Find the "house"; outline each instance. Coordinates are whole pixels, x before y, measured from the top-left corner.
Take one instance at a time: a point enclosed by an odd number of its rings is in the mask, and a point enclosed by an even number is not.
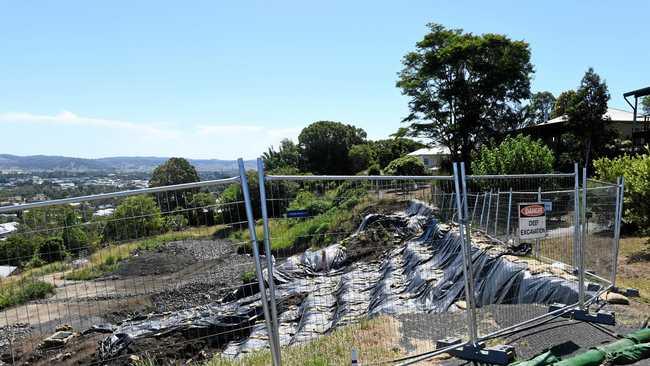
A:
[[[607,125],[612,129],[617,132],[618,138],[632,141],[635,146],[642,146],[650,142],[650,116],[637,117],[636,122],[634,119],[634,113],[616,108],[608,108],[603,118],[607,119]],[[566,123],[568,119],[566,115],[551,119],[546,122],[539,124],[522,128],[515,131],[517,133],[523,133],[535,136],[541,138],[549,144],[555,143],[562,134],[566,132]]]
[[[441,167],[444,161],[450,159],[451,155],[450,151],[447,147],[441,146],[435,146],[428,148],[423,148],[407,154],[407,156],[414,156],[421,160],[425,167],[431,170],[439,170]]]
[[[6,223],[0,224],[0,238],[4,238],[8,236],[13,232],[17,231],[19,223],[17,222],[10,222]]]

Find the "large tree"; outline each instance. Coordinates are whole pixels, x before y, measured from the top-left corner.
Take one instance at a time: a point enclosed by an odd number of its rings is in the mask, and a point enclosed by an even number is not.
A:
[[[156,168],[153,172],[149,182],[149,187],[157,187],[187,183],[198,182],[200,179],[195,167],[189,163],[186,159],[173,157]],[[198,189],[187,189],[170,191],[156,195],[156,199],[163,213],[172,211],[179,207],[184,208],[188,207],[189,202]]]
[[[610,98],[607,85],[593,69],[589,68],[583,77],[575,96],[569,105],[566,112],[568,118],[567,125],[568,129],[580,140],[581,157],[576,156],[576,160],[581,160],[587,167],[593,157],[594,152],[598,155],[605,146],[612,138],[612,132],[608,127],[605,115],[607,111],[607,105]]]
[[[286,168],[290,168],[301,169],[302,165],[302,159],[301,152],[297,144],[288,139],[283,139],[277,151],[272,145],[266,153],[265,151],[262,155],[265,165],[265,169],[268,171]]]
[[[534,93],[531,97],[529,103],[524,109],[524,116],[523,120],[526,127],[543,123],[549,120],[554,109],[556,100],[552,93],[547,91]]]
[[[299,145],[303,153],[307,170],[317,174],[347,174],[354,173],[352,165],[349,156],[349,151],[352,146],[364,143],[366,138],[366,133],[364,130],[351,125],[346,125],[342,123],[329,121],[318,121],[310,125],[302,130],[299,136]]]
[[[562,116],[566,114],[568,107],[572,104],[574,99],[576,95],[576,90],[568,90],[563,92],[556,98],[553,110],[551,114],[550,118],[554,118]]]
[[[405,55],[402,62],[404,67],[396,84],[409,99],[410,114],[403,121],[410,123],[411,134],[429,138],[434,143],[448,146],[454,159],[469,160],[471,153],[483,143],[514,127],[519,117],[519,102],[530,97],[530,79],[533,72],[528,43],[521,41],[514,41],[503,35],[495,34],[476,35],[457,29],[448,29],[438,24],[428,24],[430,32],[416,44],[416,50]]]

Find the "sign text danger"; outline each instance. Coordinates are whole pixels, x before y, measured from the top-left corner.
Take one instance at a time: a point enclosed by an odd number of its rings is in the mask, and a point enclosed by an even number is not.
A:
[[[545,207],[544,203],[519,203],[519,235],[520,239],[540,239],[546,237],[546,222]]]

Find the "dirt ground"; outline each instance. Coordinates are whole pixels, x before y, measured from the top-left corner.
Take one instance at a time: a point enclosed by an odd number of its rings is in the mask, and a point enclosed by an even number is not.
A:
[[[225,239],[209,240],[189,240],[170,243],[154,251],[141,251],[121,264],[115,272],[94,281],[72,281],[64,279],[64,273],[56,273],[46,276],[45,280],[56,285],[56,293],[48,299],[36,301],[0,312],[1,323],[12,325],[3,328],[0,337],[0,360],[9,363],[47,364],[54,361],[58,364],[68,364],[91,363],[97,350],[98,341],[107,335],[94,333],[76,337],[66,345],[65,350],[43,350],[38,347],[43,338],[52,334],[56,328],[64,324],[71,326],[75,332],[81,333],[94,325],[106,323],[118,323],[127,318],[156,311],[161,312],[177,310],[212,302],[226,296],[240,288],[242,284],[241,274],[253,268],[253,260],[249,255],[237,253],[237,247]],[[189,354],[199,354],[195,347],[204,348],[202,344],[197,345],[172,337],[166,342],[159,342],[158,347],[169,352],[179,352],[186,347]],[[9,352],[9,343],[13,343],[14,355]]]

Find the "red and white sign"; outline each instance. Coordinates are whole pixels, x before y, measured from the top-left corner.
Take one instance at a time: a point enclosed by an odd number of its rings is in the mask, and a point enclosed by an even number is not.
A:
[[[519,203],[519,235],[520,239],[540,239],[546,237],[546,219],[544,203]]]

